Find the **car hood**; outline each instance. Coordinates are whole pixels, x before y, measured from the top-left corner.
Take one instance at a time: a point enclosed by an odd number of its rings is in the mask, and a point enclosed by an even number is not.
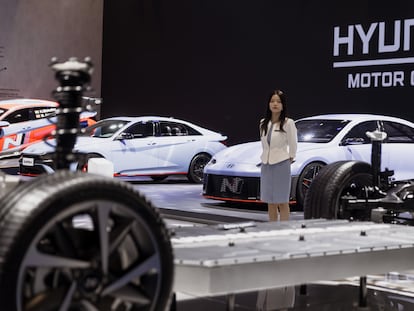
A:
[[[49,140],[36,143],[29,146],[23,150],[22,154],[43,154],[50,153],[55,151],[56,141],[55,139],[51,139]],[[77,141],[74,147],[74,150],[76,150],[83,147],[88,145],[91,146],[91,145],[95,146],[96,144],[100,144],[107,140],[107,139],[103,138],[85,137],[79,136],[81,137],[77,137]]]
[[[214,157],[217,162],[223,162],[221,161],[229,162],[233,162],[249,164],[256,164],[260,162],[260,156],[262,152],[262,147],[260,141],[253,142],[245,143],[228,147],[228,148],[215,154]],[[313,150],[327,147],[327,143],[308,143],[298,142],[297,157],[301,153],[309,150]]]

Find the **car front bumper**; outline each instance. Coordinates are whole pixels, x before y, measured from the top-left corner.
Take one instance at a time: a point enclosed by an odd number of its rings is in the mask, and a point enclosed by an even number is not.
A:
[[[203,191],[203,196],[206,198],[227,201],[246,202],[255,203],[253,202],[262,203],[260,196],[260,177],[230,176],[226,175],[204,174]],[[294,203],[296,199],[296,191],[298,179],[298,176],[292,176],[291,185],[291,203]]]
[[[19,174],[25,176],[37,176],[43,174],[47,174],[55,172],[53,161],[51,155],[41,156],[28,156],[22,155],[19,160]]]

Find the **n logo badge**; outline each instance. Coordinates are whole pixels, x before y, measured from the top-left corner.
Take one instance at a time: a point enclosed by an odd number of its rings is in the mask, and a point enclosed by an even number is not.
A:
[[[241,193],[244,182],[244,180],[243,179],[238,177],[230,178],[224,177],[226,178],[223,178],[220,189],[220,192],[225,192],[229,191],[233,193],[239,194]]]
[[[14,147],[17,147],[23,144],[25,135],[24,133],[20,133],[15,135],[14,135],[5,138],[3,146],[3,150],[9,149],[10,147],[10,145]]]

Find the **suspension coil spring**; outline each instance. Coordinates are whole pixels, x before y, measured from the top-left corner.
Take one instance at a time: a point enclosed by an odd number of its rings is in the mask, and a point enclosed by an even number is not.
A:
[[[55,78],[60,84],[53,93],[54,97],[59,104],[59,107],[56,112],[57,121],[54,135],[56,140],[55,161],[56,169],[68,169],[70,165],[75,159],[75,155],[73,149],[76,142],[77,136],[80,132],[80,124],[79,120],[80,114],[83,110],[82,103],[83,92],[87,89],[87,86],[91,79],[91,75],[93,67],[90,58],[86,58],[82,63],[75,58],[69,58],[67,62],[59,63],[57,59],[53,58],[51,63],[51,67],[55,72]]]

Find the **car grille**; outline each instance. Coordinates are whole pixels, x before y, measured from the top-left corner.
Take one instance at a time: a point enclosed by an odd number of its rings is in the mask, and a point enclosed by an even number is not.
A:
[[[30,167],[22,165],[19,165],[19,173],[22,175],[39,175],[45,173],[47,173],[46,172],[42,166],[30,166]]]
[[[52,160],[52,154],[45,154],[45,155],[33,157],[34,165],[32,166],[22,165],[23,159],[19,159],[19,173],[22,175],[26,175],[33,176],[42,174],[47,173],[47,171],[44,166],[45,165],[49,167],[54,170],[54,164]]]
[[[242,200],[260,200],[260,178],[256,177],[248,177],[234,176],[218,175],[204,174],[203,195],[208,196],[225,199]]]

